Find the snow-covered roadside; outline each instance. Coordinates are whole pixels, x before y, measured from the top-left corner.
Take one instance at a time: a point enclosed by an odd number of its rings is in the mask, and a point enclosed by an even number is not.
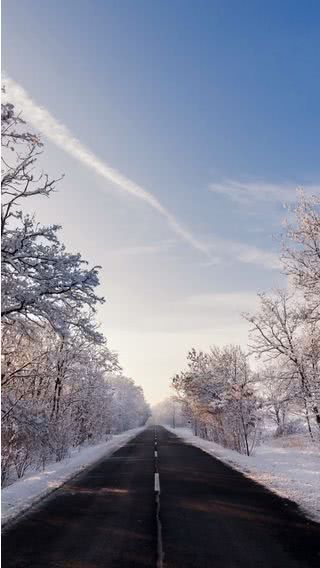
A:
[[[34,472],[25,477],[2,490],[2,524],[4,524],[26,510],[63,484],[69,479],[84,469],[98,461],[100,459],[108,456],[124,445],[144,429],[144,427],[130,430],[114,436],[108,441],[93,446],[89,446],[80,450],[75,450],[70,457],[63,460],[61,462],[48,464],[44,471]]]
[[[213,442],[207,441],[193,435],[192,431],[187,428],[173,428],[165,426],[167,430],[177,435],[188,443],[198,447],[248,476],[276,493],[297,503],[303,512],[312,519],[320,523],[320,448],[318,444],[314,444],[304,436],[289,436],[285,438],[274,439],[257,447],[253,455],[249,457],[223,447]]]

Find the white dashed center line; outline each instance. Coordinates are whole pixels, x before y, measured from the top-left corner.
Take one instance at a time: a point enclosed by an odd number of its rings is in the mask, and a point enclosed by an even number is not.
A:
[[[159,473],[155,473],[154,484],[154,490],[159,493],[160,493],[160,484]]]
[[[155,466],[154,481],[154,486],[156,506],[156,511],[157,533],[157,562],[156,564],[157,568],[163,568],[163,558],[164,556],[162,540],[162,529],[160,517],[160,479],[158,471],[158,457],[157,438],[155,430],[154,449]]]

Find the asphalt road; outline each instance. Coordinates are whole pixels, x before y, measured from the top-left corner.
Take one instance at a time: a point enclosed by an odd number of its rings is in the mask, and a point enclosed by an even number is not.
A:
[[[274,495],[199,449],[188,445],[161,427],[150,427],[114,454],[74,478],[14,524],[4,530],[2,546],[3,568],[134,568],[139,567],[178,568],[296,568],[320,566],[320,526],[302,517],[294,505]]]

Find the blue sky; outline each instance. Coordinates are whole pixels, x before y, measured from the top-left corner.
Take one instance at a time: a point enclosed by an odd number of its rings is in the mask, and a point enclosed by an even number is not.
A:
[[[246,345],[247,330],[238,313],[255,306],[255,293],[283,282],[275,260],[278,244],[274,236],[285,213],[283,202],[293,201],[297,185],[318,191],[320,177],[318,153],[320,83],[319,70],[320,6],[318,2],[228,1],[63,0],[3,0],[3,68],[11,79],[23,88],[37,106],[42,106],[96,156],[151,195],[165,208],[165,215],[127,192],[58,146],[49,132],[43,165],[52,175],[67,174],[51,202],[33,204],[43,221],[59,221],[64,225],[63,236],[69,247],[103,266],[101,290],[108,300],[99,316],[111,346],[118,350],[126,372],[144,386],[149,400],[156,400],[167,394],[169,377],[183,366],[185,352],[193,345],[205,348],[214,343],[237,342]],[[187,240],[168,221],[168,213],[189,232]],[[207,254],[190,244],[190,236],[205,247]]]

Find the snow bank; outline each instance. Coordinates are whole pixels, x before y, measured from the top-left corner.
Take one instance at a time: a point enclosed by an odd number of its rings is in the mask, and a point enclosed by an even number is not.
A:
[[[100,459],[108,456],[124,445],[143,430],[143,427],[127,431],[118,435],[114,435],[109,441],[77,450],[74,450],[70,458],[66,458],[60,462],[48,464],[44,471],[34,472],[2,490],[2,524],[4,524],[26,510],[32,505],[41,500],[50,493],[55,490],[72,477],[87,467],[91,465]]]
[[[192,431],[187,428],[173,428],[165,426],[167,430],[179,436],[186,442],[198,447],[243,473],[248,477],[264,485],[270,490],[297,503],[306,515],[320,523],[320,448],[318,444],[311,442],[306,435],[294,435],[270,440],[256,448],[254,455],[249,457],[223,447],[213,442],[205,440],[193,435]]]

